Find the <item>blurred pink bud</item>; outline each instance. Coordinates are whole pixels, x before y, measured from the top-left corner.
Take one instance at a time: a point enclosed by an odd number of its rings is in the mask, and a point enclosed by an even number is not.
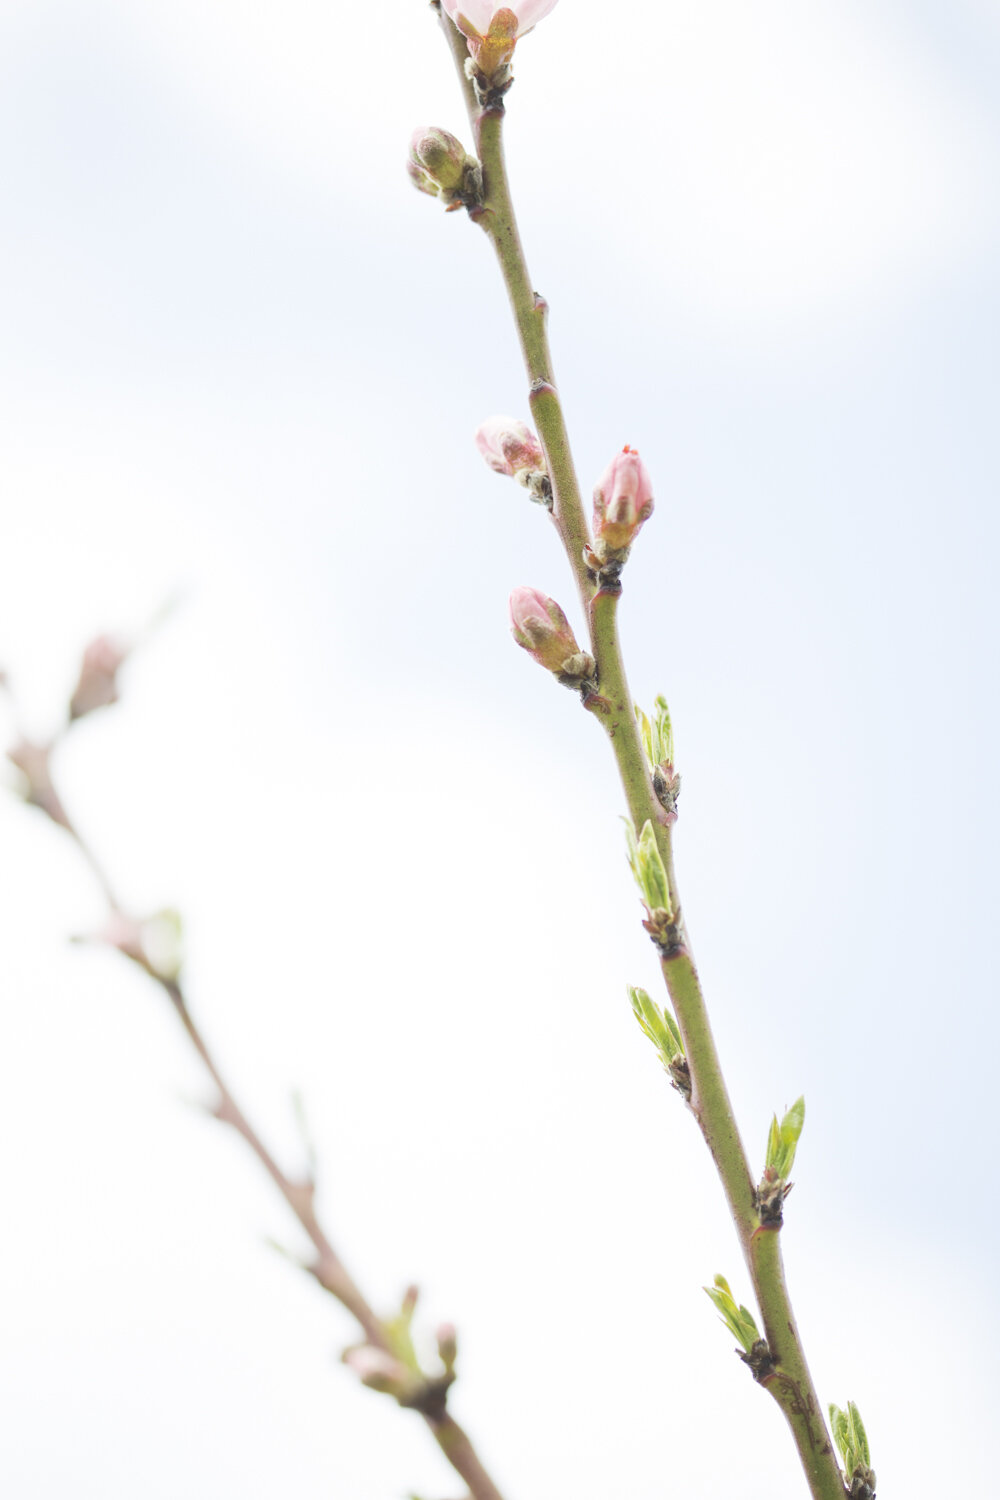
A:
[[[475,439],[478,450],[490,468],[503,475],[519,478],[531,472],[545,472],[545,461],[538,439],[528,426],[517,418],[495,415],[482,424],[476,432]]]
[[[108,706],[118,701],[117,673],[127,656],[127,649],[108,635],[100,635],[88,644],[83,654],[79,678],[70,702],[69,714],[72,721],[101,707]]]
[[[78,936],[75,941],[101,943],[113,948],[148,972],[153,977],[166,984],[176,983],[182,964],[182,933],[180,915],[172,909],[165,909],[143,919],[136,919],[115,906],[110,912],[103,927],[95,933]]]
[[[369,1388],[399,1397],[408,1395],[415,1383],[413,1375],[400,1360],[388,1352],[372,1345],[365,1344],[346,1349],[342,1356],[342,1361],[357,1374],[362,1384]]]
[[[512,592],[509,603],[512,632],[516,641],[540,664],[568,685],[574,685],[592,677],[595,669],[593,658],[581,651],[560,605],[537,590],[522,586]]]
[[[147,962],[144,948],[141,922],[114,908],[109,914],[105,926],[94,935],[95,940],[112,947],[135,962],[145,967]]]
[[[627,446],[610,463],[595,488],[593,514],[597,555],[604,561],[608,553],[623,551],[629,547],[643,524],[652,513],[654,506],[650,476],[637,451]]]
[[[454,1370],[457,1354],[457,1332],[454,1323],[450,1322],[440,1324],[436,1331],[436,1339],[439,1356],[446,1369],[450,1372]]]
[[[22,739],[6,752],[7,758],[23,776],[22,793],[28,803],[41,809],[55,822],[65,827],[69,827],[68,819],[52,780],[50,766],[51,746]]]

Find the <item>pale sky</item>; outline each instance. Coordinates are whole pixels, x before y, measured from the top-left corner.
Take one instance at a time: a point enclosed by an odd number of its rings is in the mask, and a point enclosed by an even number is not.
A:
[[[461,1332],[456,1404],[508,1500],[787,1500],[805,1494],[783,1421],[740,1364],[700,1287],[722,1270],[744,1300],[750,1289],[706,1152],[630,1016],[624,985],[658,980],[624,857],[614,765],[591,721],[510,642],[505,599],[516,583],[546,589],[575,616],[570,576],[542,512],[480,463],[471,434],[494,411],[528,412],[499,277],[481,232],[410,189],[402,164],[412,127],[434,122],[467,136],[452,64],[426,6],[159,0],[6,0],[0,8],[0,504],[0,653],[29,727],[55,724],[84,642],[99,629],[137,630],[176,592],[182,602],[123,674],[124,703],[79,725],[58,764],[74,812],[137,912],[175,904],[185,915],[191,1000],[235,1085],[290,1167],[300,1158],[289,1094],[303,1090],[321,1165],[322,1206],[336,1244],[380,1309],[420,1282],[427,1330],[448,1316]],[[670,699],[684,784],[676,848],[684,904],[746,1144],[758,1162],[771,1114],[805,1093],[808,1113],[783,1235],[795,1308],[821,1398],[861,1405],[884,1498],[990,1493],[987,1442],[997,1404],[996,995],[997,278],[1000,9],[990,0],[661,4],[564,0],[519,47],[507,129],[512,178],[534,282],[550,303],[554,353],[585,490],[625,441],[642,450],[658,500],[629,565],[622,628],[635,695]],[[354,1327],[264,1241],[302,1250],[285,1210],[237,1143],[189,1105],[209,1094],[157,992],[112,955],[65,941],[101,924],[100,896],[72,847],[9,797],[0,806],[5,999],[0,1018],[0,1130],[6,1144],[0,1243],[0,1484],[16,1500],[446,1499],[460,1492],[417,1420],[356,1385],[337,1360]]]

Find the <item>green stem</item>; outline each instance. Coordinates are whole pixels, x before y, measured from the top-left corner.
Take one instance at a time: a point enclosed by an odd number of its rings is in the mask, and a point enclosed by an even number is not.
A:
[[[782,1409],[791,1429],[814,1500],[844,1500],[844,1484],[800,1342],[784,1278],[778,1230],[761,1230],[751,1172],[723,1075],[699,979],[686,935],[674,868],[671,825],[654,792],[622,660],[617,615],[620,593],[601,589],[590,603],[592,649],[597,664],[600,696],[587,704],[610,738],[636,833],[650,820],[667,876],[678,942],[661,960],[661,968],[685,1046],[692,1086],[690,1105],[716,1166],[755,1291],[766,1339],[777,1370],[764,1384]]]
[[[484,180],[484,202],[470,213],[488,233],[496,251],[514,315],[530,385],[530,401],[554,488],[554,519],[588,613],[592,652],[597,663],[598,691],[584,701],[606,731],[618,766],[630,814],[637,833],[650,820],[667,874],[677,939],[660,964],[685,1045],[692,1083],[691,1106],[716,1165],[755,1290],[775,1371],[763,1382],[786,1415],[814,1500],[846,1500],[844,1483],[800,1343],[783,1275],[778,1231],[760,1229],[751,1172],[728,1095],[699,980],[686,937],[674,869],[670,820],[655,794],[638,731],[622,658],[617,628],[618,591],[596,588],[581,555],[588,535],[561,405],[554,383],[546,327],[547,304],[533,291],[517,228],[503,156],[503,105],[469,109]],[[464,48],[449,36],[461,70]]]
[[[547,332],[548,304],[532,288],[509,191],[502,140],[504,113],[502,105],[472,109],[471,120],[477,153],[483,172],[484,195],[482,205],[470,210],[470,215],[487,233],[497,255],[515,321],[529,383],[529,403],[545,457],[553,492],[552,517],[572,567],[582,605],[586,611],[594,587],[582,554],[589,535],[560,398],[555,385]]]
[[[657,844],[667,875],[678,941],[670,954],[662,959],[661,967],[683,1037],[691,1075],[692,1089],[690,1104],[714,1159],[744,1250],[758,1222],[752,1178],[726,1087],[695,965],[687,944],[673,861],[672,831],[665,811],[655,796],[622,659],[616,618],[621,593],[602,589],[593,598],[590,611],[593,653],[597,662],[600,696],[589,705],[609,737],[627,799],[629,813],[637,834],[648,819],[654,826]]]

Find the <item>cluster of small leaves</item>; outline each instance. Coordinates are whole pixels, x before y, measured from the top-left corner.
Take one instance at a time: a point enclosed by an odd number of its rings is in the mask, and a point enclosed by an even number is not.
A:
[[[675,1020],[669,1011],[656,1005],[647,992],[642,987],[629,985],[628,992],[634,1013],[641,1028],[662,1055],[665,1065],[675,1057],[684,1055],[683,1042]]]
[[[651,771],[662,766],[674,766],[674,741],[671,720],[666,699],[659,694],[654,701],[654,713],[651,721],[639,705],[635,705],[635,713],[645,754]]]
[[[633,1011],[640,1027],[656,1048],[663,1066],[668,1073],[674,1086],[688,1099],[691,1094],[691,1081],[682,1038],[676,1022],[668,1009],[659,1007],[642,987],[629,985],[628,992]]]
[[[663,911],[671,918],[673,913],[666,872],[656,842],[653,826],[650,820],[646,821],[637,840],[632,823],[624,819],[629,863],[643,899],[650,912]]]
[[[772,1118],[767,1147],[765,1172],[777,1179],[787,1179],[793,1165],[797,1146],[803,1128],[805,1111],[804,1097],[800,1096],[779,1123],[776,1115]]]
[[[748,1355],[753,1351],[754,1345],[761,1342],[761,1337],[753,1316],[745,1306],[736,1303],[727,1280],[720,1273],[714,1277],[714,1285],[704,1289],[718,1311],[723,1322]]]
[[[874,1500],[876,1477],[871,1467],[870,1449],[866,1431],[856,1404],[848,1401],[846,1411],[831,1403],[829,1407],[829,1414],[834,1440],[841,1457],[845,1473],[848,1477],[849,1494],[859,1500]]]

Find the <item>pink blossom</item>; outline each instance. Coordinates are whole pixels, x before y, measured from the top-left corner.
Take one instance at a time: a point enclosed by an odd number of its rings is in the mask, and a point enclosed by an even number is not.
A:
[[[516,37],[523,36],[553,9],[558,0],[514,0],[510,6],[501,6],[490,0],[442,0],[443,9],[458,28],[467,37],[485,37],[490,31],[494,18],[503,10],[511,12],[516,20]]]
[[[498,473],[511,477],[517,477],[523,473],[545,471],[545,462],[538,439],[528,426],[518,419],[506,416],[494,416],[482,424],[475,434],[477,448],[489,467]]]
[[[597,555],[604,562],[609,553],[622,552],[628,548],[654,508],[651,479],[637,451],[627,446],[611,462],[598,482],[594,492],[594,528]]]

